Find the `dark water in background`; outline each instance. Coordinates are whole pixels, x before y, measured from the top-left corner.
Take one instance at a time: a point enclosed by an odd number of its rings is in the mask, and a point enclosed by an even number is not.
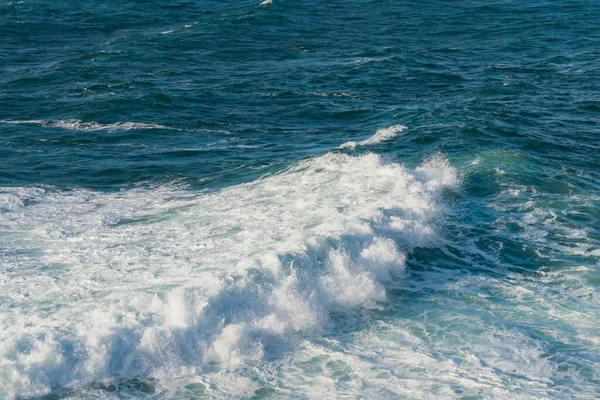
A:
[[[28,1],[0,3],[0,397],[43,395],[77,398],[295,397],[590,398],[600,397],[600,166],[600,14],[598,1],[274,1],[270,4],[244,1],[50,2]]]

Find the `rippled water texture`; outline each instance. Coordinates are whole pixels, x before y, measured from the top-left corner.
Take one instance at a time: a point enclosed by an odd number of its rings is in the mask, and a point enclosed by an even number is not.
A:
[[[12,1],[0,0],[0,399],[397,398],[516,399],[591,399],[600,397],[600,4],[597,0],[551,1],[292,1]]]

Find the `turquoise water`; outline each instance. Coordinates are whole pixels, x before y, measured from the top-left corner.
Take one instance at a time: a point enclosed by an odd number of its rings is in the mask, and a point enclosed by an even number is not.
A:
[[[470,1],[291,1],[56,2],[1,0],[0,11],[0,399],[393,398],[534,399],[590,399],[600,397],[600,12],[596,0]]]

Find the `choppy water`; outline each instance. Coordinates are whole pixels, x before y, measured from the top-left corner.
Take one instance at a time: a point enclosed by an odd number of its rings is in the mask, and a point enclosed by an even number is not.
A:
[[[0,1],[0,398],[90,399],[341,398],[590,399],[600,397],[600,4],[597,0],[469,1],[170,1]]]

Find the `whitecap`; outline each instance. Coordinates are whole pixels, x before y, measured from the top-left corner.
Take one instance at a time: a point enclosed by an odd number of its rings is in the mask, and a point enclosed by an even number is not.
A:
[[[123,131],[132,130],[165,129],[174,129],[163,125],[149,123],[127,122],[118,122],[110,124],[102,124],[95,121],[86,122],[76,119],[60,119],[56,120],[0,120],[1,123],[12,124],[22,124],[39,125],[43,127],[57,128],[80,131]]]
[[[408,128],[401,125],[393,125],[393,126],[382,128],[376,131],[374,135],[364,140],[359,142],[351,141],[344,143],[337,148],[339,149],[348,149],[352,150],[359,146],[378,144],[391,140],[395,137],[402,132]]]

